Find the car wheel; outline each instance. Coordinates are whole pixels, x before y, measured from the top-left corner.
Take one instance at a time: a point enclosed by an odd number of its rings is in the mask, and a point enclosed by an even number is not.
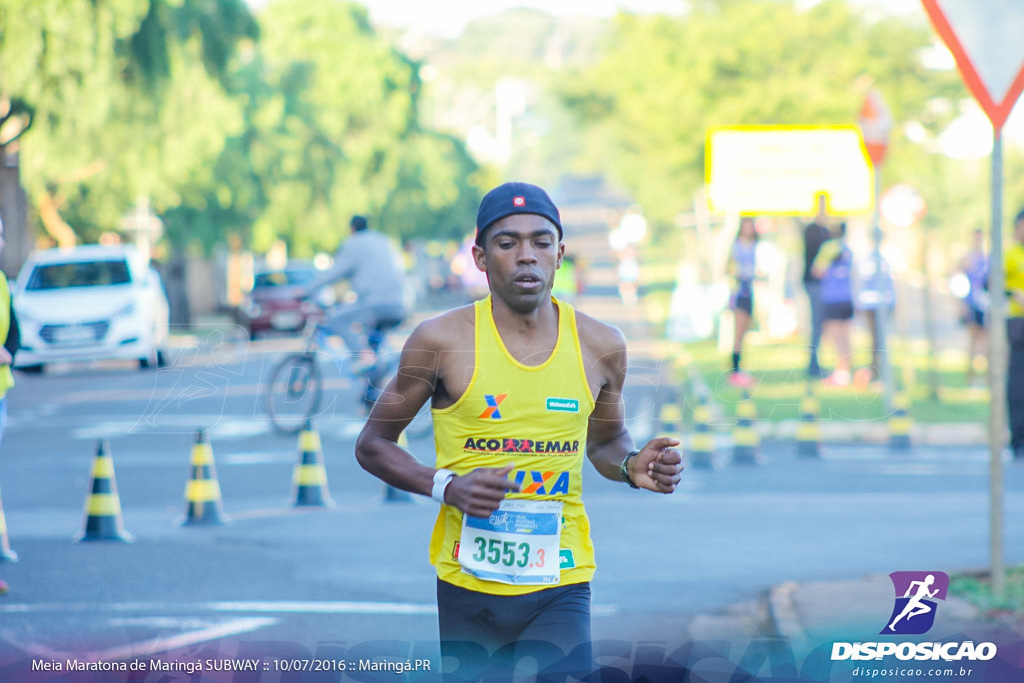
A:
[[[139,365],[140,369],[147,369],[159,367],[160,363],[160,354],[158,350],[154,348],[148,356],[142,357],[139,358]]]

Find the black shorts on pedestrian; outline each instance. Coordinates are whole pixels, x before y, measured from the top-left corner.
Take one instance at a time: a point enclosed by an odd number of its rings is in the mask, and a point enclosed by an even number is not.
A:
[[[851,320],[854,316],[854,308],[852,302],[837,302],[833,303],[824,303],[824,319],[834,321],[846,321]]]
[[[730,303],[730,308],[734,311],[742,311],[751,317],[753,313],[753,299],[752,295],[747,295],[736,293],[734,293]]]
[[[589,582],[552,587],[521,595],[509,596],[488,594],[462,588],[437,579],[437,596],[441,654],[454,660],[445,664],[446,680],[461,680],[483,664],[488,670],[497,673],[528,657],[535,659],[539,671],[546,671],[550,674],[570,673],[579,676],[591,669],[591,591]],[[487,662],[479,661],[486,656]]]

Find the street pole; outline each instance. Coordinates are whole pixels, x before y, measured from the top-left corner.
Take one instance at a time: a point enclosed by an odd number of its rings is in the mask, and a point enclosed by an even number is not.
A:
[[[992,188],[989,287],[991,294],[988,315],[990,414],[989,418],[990,472],[990,538],[991,590],[996,599],[1001,599],[1005,591],[1005,571],[1003,549],[1003,488],[1002,455],[1006,430],[1006,350],[1005,321],[1006,317],[1005,276],[1003,257],[1002,212],[1003,167],[1001,129],[994,125],[991,179]]]
[[[872,215],[874,244],[873,260],[874,264],[873,285],[878,298],[875,319],[876,354],[880,366],[878,370],[883,388],[884,413],[887,417],[892,412],[893,402],[892,370],[888,350],[888,311],[881,245],[883,237],[880,206],[883,165],[887,150],[889,135],[893,125],[892,118],[882,94],[872,87],[866,94],[858,119],[868,156],[874,169],[874,199]]]

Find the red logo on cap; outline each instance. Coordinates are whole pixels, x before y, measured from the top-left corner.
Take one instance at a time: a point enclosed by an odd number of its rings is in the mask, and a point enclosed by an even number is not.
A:
[[[513,206],[520,207],[525,206],[525,197],[521,196],[517,196],[513,198]]]

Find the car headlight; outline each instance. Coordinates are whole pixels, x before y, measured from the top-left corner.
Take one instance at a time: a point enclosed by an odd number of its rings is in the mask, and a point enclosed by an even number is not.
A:
[[[255,318],[259,317],[262,311],[261,307],[257,303],[249,302],[245,307],[245,311],[246,315],[250,318]]]
[[[136,310],[135,302],[129,302],[115,313],[115,317],[118,316],[130,316],[134,314]]]

